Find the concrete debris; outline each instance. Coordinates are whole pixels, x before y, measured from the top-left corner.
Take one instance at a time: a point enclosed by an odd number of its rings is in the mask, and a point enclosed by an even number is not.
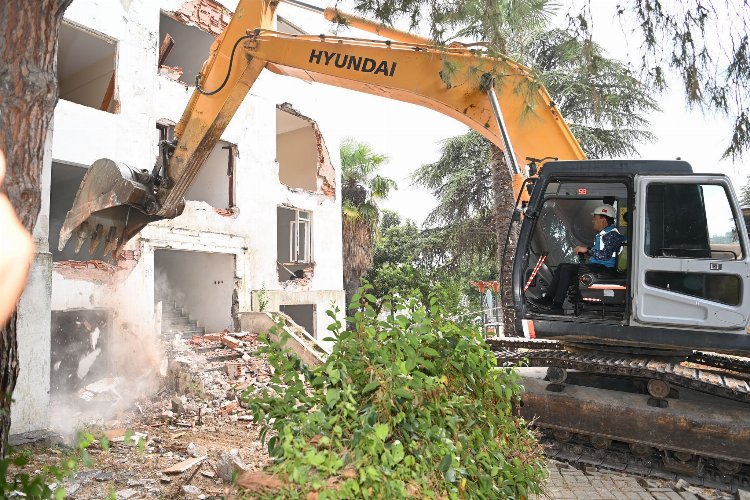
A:
[[[182,461],[174,465],[163,470],[161,473],[171,475],[176,474],[180,474],[186,471],[203,462],[206,458],[205,454],[204,456],[190,458]]]
[[[196,445],[195,443],[191,442],[187,447],[187,453],[192,457],[196,458],[203,457],[207,456],[208,452],[207,448],[203,446]]]
[[[191,0],[183,3],[179,10],[172,13],[175,19],[183,23],[196,26],[202,30],[214,35],[219,35],[224,29],[231,19],[231,12],[214,0]]]
[[[117,257],[117,261],[113,264],[98,260],[76,261],[59,261],[53,262],[53,270],[60,275],[65,278],[90,281],[98,283],[111,284],[115,284],[123,281],[135,267],[140,256],[140,252],[130,251],[122,251]]]
[[[185,396],[174,396],[171,401],[172,407],[172,412],[178,414],[185,413],[185,404],[187,400]]]
[[[202,494],[201,489],[193,485],[183,485],[181,489],[183,493],[187,495],[194,496],[199,496]]]
[[[235,349],[239,348],[242,344],[242,342],[236,338],[233,337],[229,335],[224,335],[221,339],[222,344],[223,344],[231,349]]]
[[[237,218],[239,214],[239,209],[236,207],[231,207],[227,209],[221,208],[214,208],[214,210],[217,214],[222,216],[225,217],[233,218]]]
[[[240,457],[238,449],[232,449],[227,452],[224,452],[216,463],[216,471],[219,477],[224,481],[228,483],[232,482],[236,474],[238,474],[246,470],[246,466]]]
[[[165,65],[161,65],[159,68],[159,75],[164,76],[170,79],[175,81],[179,81],[183,73],[183,69],[180,67],[176,67]]]
[[[116,492],[116,496],[117,500],[126,500],[138,494],[137,490],[132,488],[128,488],[126,489],[120,490]]]
[[[113,472],[109,471],[101,471],[93,477],[93,479],[100,482],[111,481],[114,477],[114,476]]]
[[[123,379],[119,377],[112,378],[105,378],[90,384],[78,391],[79,398],[80,398],[86,401],[100,401],[115,402],[123,398],[117,388],[123,383]]]
[[[242,371],[243,363],[235,361],[226,361],[224,366],[225,372],[229,378],[233,380],[238,378],[242,376]]]

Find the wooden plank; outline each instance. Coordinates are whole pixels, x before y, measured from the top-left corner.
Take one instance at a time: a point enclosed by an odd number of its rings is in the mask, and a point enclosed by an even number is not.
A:
[[[165,61],[175,44],[174,40],[169,33],[166,33],[161,45],[159,55],[158,63],[158,67],[164,64]]]
[[[103,99],[99,109],[102,111],[108,111],[114,95],[115,79],[115,73],[113,72],[111,77]]]

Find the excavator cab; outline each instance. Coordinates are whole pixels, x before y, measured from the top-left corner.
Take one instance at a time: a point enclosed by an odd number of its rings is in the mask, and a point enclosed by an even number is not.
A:
[[[687,162],[588,160],[547,163],[535,183],[522,223],[513,273],[514,293],[519,330],[530,336],[586,344],[615,344],[646,349],[687,350],[711,349],[736,354],[740,352],[750,353],[750,261],[747,231],[729,180],[723,175],[694,174]],[[604,202],[616,209],[615,227],[626,238],[611,272],[591,272],[583,263],[569,289],[561,314],[551,314],[533,310],[528,299],[540,299],[547,291],[558,265],[577,262],[576,246],[591,246],[595,232],[591,224],[591,210]]]

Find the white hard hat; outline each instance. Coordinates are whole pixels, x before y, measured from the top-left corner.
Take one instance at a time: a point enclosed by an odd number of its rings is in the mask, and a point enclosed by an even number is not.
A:
[[[606,204],[597,206],[592,213],[592,215],[601,215],[613,218],[615,218],[616,214],[615,210],[613,206]]]

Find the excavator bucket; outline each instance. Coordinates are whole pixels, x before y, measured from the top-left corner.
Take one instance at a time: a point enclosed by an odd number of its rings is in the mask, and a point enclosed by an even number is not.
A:
[[[152,176],[147,172],[107,159],[99,159],[87,171],[79,188],[72,207],[68,212],[60,233],[58,250],[62,251],[68,241],[72,238],[76,254],[88,242],[88,252],[93,258],[101,247],[103,257],[114,255],[131,238],[149,223],[163,218],[148,213],[154,213],[158,206],[153,193]]]

